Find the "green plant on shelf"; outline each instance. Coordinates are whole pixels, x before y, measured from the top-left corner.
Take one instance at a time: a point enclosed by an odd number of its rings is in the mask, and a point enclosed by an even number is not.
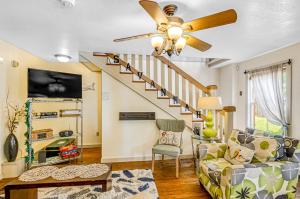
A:
[[[25,139],[26,137],[25,144],[27,155],[25,157],[25,163],[27,164],[32,162],[34,158],[34,152],[32,148],[29,139],[30,141],[29,132],[29,131],[33,130],[29,128],[31,128],[30,114],[31,101],[29,100],[27,100],[25,104],[25,124],[27,128],[26,132],[24,133]]]

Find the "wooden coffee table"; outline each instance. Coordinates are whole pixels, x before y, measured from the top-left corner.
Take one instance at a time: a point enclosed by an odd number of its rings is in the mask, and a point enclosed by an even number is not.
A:
[[[111,185],[112,181],[111,176],[111,164],[107,164],[110,168],[108,172],[98,177],[94,178],[90,178],[84,179],[79,177],[68,180],[61,180],[63,181],[53,179],[52,177],[42,180],[31,182],[24,182],[17,179],[9,183],[5,186],[5,199],[37,199],[38,197],[38,188],[56,187],[73,186],[96,185],[102,185],[102,192],[105,192],[111,190]],[[64,166],[60,165],[56,166],[60,168]]]

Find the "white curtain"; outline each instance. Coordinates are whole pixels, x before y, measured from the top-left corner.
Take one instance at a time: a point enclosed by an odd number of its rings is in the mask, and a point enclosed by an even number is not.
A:
[[[284,64],[279,64],[268,68],[259,70],[255,70],[250,72],[250,77],[253,84],[253,91],[254,97],[258,107],[264,116],[271,122],[278,125],[282,125],[283,135],[286,136],[288,131],[288,111],[286,93],[283,82],[285,77],[284,76]]]

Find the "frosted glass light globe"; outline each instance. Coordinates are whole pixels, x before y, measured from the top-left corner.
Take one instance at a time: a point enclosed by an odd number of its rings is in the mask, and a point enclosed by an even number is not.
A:
[[[175,26],[171,27],[168,29],[168,36],[171,40],[175,40],[175,41],[179,39],[182,35],[183,31],[181,27]]]
[[[180,37],[177,41],[175,45],[175,47],[178,53],[180,53],[183,48],[185,47],[186,43],[186,39],[182,37]]]
[[[161,48],[162,45],[164,40],[161,36],[154,36],[156,37],[152,37],[151,40],[151,44],[154,49],[157,50],[160,48]]]

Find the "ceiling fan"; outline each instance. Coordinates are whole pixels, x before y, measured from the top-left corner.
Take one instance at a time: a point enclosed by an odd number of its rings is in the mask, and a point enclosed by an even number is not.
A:
[[[113,40],[115,42],[119,42],[136,39],[143,38],[151,38],[151,43],[155,50],[154,52],[158,55],[162,53],[166,53],[170,56],[173,54],[179,55],[182,50],[186,44],[198,50],[203,52],[211,48],[211,45],[187,33],[229,24],[236,22],[237,18],[237,14],[235,10],[231,9],[187,22],[186,22],[181,18],[174,15],[177,10],[177,6],[173,4],[167,5],[162,10],[157,2],[149,0],[140,0],[139,3],[152,18],[153,18],[157,25],[157,32],[144,34],[122,38]]]

